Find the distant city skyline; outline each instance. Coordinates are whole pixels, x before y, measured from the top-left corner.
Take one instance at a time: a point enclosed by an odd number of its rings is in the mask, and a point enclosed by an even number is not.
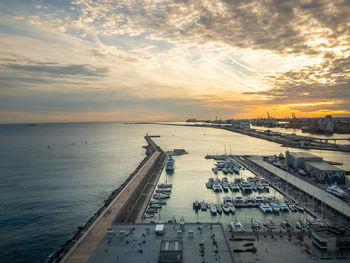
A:
[[[96,121],[184,121],[189,118],[206,119],[218,119],[266,117],[267,110],[274,117],[290,117],[293,112],[297,117],[350,116],[350,1],[233,1],[224,0],[212,1],[185,0],[169,1],[144,1],[42,0],[18,0],[8,1],[0,0],[0,123]]]

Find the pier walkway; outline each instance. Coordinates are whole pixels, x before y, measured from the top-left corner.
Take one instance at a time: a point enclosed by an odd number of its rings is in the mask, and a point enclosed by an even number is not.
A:
[[[130,197],[131,193],[140,185],[144,178],[153,167],[154,164],[157,160],[161,152],[155,151],[145,164],[137,173],[134,177],[125,187],[107,208],[106,210],[96,221],[90,228],[80,239],[75,245],[66,255],[60,262],[75,263],[83,263],[87,262],[91,255],[93,253],[107,233],[107,228],[109,228],[112,224],[115,219],[119,214]]]

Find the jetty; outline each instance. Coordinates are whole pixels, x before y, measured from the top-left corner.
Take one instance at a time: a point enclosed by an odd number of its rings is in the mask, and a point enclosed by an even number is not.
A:
[[[107,234],[107,230],[114,223],[134,223],[141,214],[136,211],[142,211],[142,208],[147,204],[161,173],[165,163],[166,155],[153,141],[151,136],[146,135],[145,138],[148,144],[146,147],[146,156],[137,169],[131,174],[126,183],[121,186],[116,192],[111,194],[110,198],[106,200],[105,204],[93,217],[86,226],[82,228],[74,235],[74,239],[69,240],[66,244],[49,259],[48,262],[56,262],[83,263],[88,261],[92,254]]]

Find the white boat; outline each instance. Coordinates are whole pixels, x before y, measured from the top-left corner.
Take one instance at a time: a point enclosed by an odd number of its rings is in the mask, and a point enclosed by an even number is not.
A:
[[[225,191],[223,192],[228,192],[229,184],[227,181],[226,182],[222,182],[222,189]]]
[[[285,212],[289,212],[289,210],[288,206],[284,203],[280,203],[279,205],[280,209],[280,211]]]
[[[243,192],[247,192],[252,191],[252,188],[250,183],[248,182],[241,182],[240,185],[241,189]]]
[[[272,208],[267,204],[261,204],[259,207],[262,212],[265,213],[269,212],[273,212]]]
[[[173,160],[172,156],[169,156],[166,162],[166,171],[171,172],[175,171],[174,170],[174,158]]]
[[[159,188],[161,189],[156,189],[155,192],[158,193],[170,194],[172,190],[171,188]]]
[[[215,205],[216,204],[211,203],[210,206],[210,211],[212,215],[216,215],[217,211],[217,209]]]
[[[254,198],[255,202],[261,203],[265,201],[264,200],[261,196],[255,196]]]
[[[169,194],[157,193],[153,195],[153,198],[156,199],[165,199],[170,198],[170,195]]]
[[[271,207],[272,207],[274,213],[279,213],[280,211],[280,206],[279,208],[278,204],[275,203],[271,203]]]
[[[261,225],[256,219],[252,218],[251,219],[251,228],[254,229],[258,229],[262,226]]]
[[[160,184],[159,183],[158,188],[172,188],[172,184],[167,184],[163,183],[165,184]]]
[[[233,231],[240,232],[245,232],[245,230],[241,222],[240,222],[236,220],[237,221],[231,221],[230,224],[232,228]]]
[[[256,184],[257,188],[259,191],[263,191],[264,190],[264,186],[261,184]]]
[[[221,207],[221,204],[216,204],[216,208],[218,213],[221,214],[222,214],[223,211]]]
[[[221,192],[222,190],[220,185],[215,183],[212,185],[212,188],[215,193],[216,192]]]
[[[222,209],[225,214],[229,214],[230,212],[230,208],[228,204],[222,204]]]
[[[234,214],[235,212],[235,208],[233,204],[230,204],[229,207],[231,213]]]
[[[263,183],[265,184],[261,184],[263,185],[265,190],[269,191],[269,185],[267,183]]]
[[[235,196],[234,199],[235,204],[236,203],[240,203],[243,202],[243,198],[240,196]]]
[[[234,183],[230,183],[232,184],[229,184],[229,188],[230,188],[232,192],[236,191],[240,191],[238,190],[240,189],[238,185]]]
[[[337,186],[335,185],[333,185],[329,187],[325,190],[328,192],[332,194],[337,196],[338,197],[343,197],[347,196],[347,193]]]

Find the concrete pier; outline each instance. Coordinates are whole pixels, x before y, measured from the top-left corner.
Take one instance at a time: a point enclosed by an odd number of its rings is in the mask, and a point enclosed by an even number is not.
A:
[[[158,174],[164,165],[165,159],[165,154],[152,140],[150,135],[145,137],[148,143],[147,151],[148,157],[146,162],[140,167],[136,173],[114,199],[110,203],[94,222],[84,233],[68,252],[59,262],[83,263],[88,261],[91,255],[101,242],[107,233],[107,229],[111,226],[113,222],[132,222],[136,220],[137,210],[143,207],[145,202],[147,204],[148,200],[140,197],[146,193],[146,194],[152,190],[148,185],[150,184],[154,185],[159,177]],[[57,260],[50,260],[53,262],[57,262]]]

